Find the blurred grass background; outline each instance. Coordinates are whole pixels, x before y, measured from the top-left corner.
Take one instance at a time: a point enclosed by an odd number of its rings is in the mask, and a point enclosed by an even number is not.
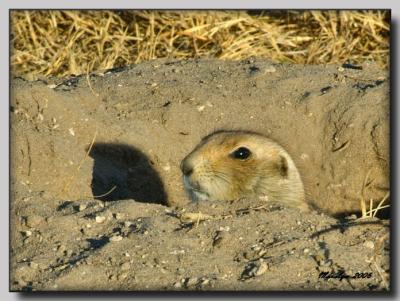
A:
[[[305,64],[343,63],[347,62],[360,63],[366,60],[373,60],[386,69],[389,63],[390,11],[385,10],[365,11],[126,11],[74,11],[70,10],[58,11],[29,11],[15,10],[10,13],[11,30],[10,43],[11,56],[10,61],[12,73],[31,80],[46,76],[63,76],[80,74],[133,64],[158,58],[176,58],[213,57],[221,59],[239,60],[254,56],[262,57],[281,62],[289,62]]]

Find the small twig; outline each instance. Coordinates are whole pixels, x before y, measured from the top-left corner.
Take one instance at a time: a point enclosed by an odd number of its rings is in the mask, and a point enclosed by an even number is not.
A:
[[[382,270],[378,265],[375,259],[373,261],[375,268],[380,276],[382,280],[383,284],[388,291],[389,287],[389,286],[385,276],[383,275]]]
[[[93,95],[96,95],[94,96],[99,97],[99,94],[94,91],[91,85],[90,78],[89,67],[88,65],[86,76],[87,81],[88,85],[89,88]]]
[[[365,214],[365,216],[360,217],[360,219],[371,218],[375,217],[378,211],[382,209],[390,207],[390,204],[386,205],[383,205],[383,204],[388,198],[390,194],[388,191],[387,193],[375,208],[372,208],[372,200],[371,198],[370,205],[370,209]]]
[[[367,214],[366,218],[370,218],[373,217],[371,218],[375,217],[376,213],[381,209],[387,208],[391,206],[389,205],[384,205],[386,206],[382,206],[378,208],[373,209],[367,212]],[[362,217],[361,219],[363,219]]]
[[[103,194],[95,196],[92,197],[94,198],[98,198],[106,196],[115,190],[117,187],[115,184],[109,191]]]
[[[233,216],[232,214],[210,215],[201,213],[201,212],[196,213],[184,212],[186,213],[181,213],[178,217],[182,223],[191,223],[193,224],[196,223],[197,227],[201,221],[210,220],[218,220],[228,218],[232,218]],[[235,213],[237,215],[241,213],[244,213],[252,211],[250,210],[258,211],[256,210],[266,209],[267,205],[263,204],[264,205],[259,205],[254,207],[250,207],[236,210]]]
[[[179,215],[179,219],[183,222],[187,223],[190,222],[194,223],[194,222],[206,220],[215,218],[214,217],[214,216],[209,215],[200,213],[201,212],[196,213],[192,213],[188,212],[187,213],[183,213]]]
[[[368,212],[371,212],[372,212],[373,206],[373,200],[371,197],[369,204],[369,211],[368,210],[367,215],[368,215]],[[369,215],[371,217],[372,217],[371,213]]]
[[[28,161],[28,175],[27,173],[28,177],[29,177],[31,173],[31,169],[32,163],[31,156],[30,143],[28,137],[29,136],[26,136],[27,146],[27,151],[28,155],[27,153]]]
[[[388,191],[387,193],[384,197],[380,202],[374,211],[375,211],[373,215],[374,218],[379,209],[381,209],[391,206],[389,205],[382,206],[382,205],[388,198],[390,194]]]
[[[367,217],[366,211],[365,198],[365,187],[366,187],[369,176],[372,170],[370,169],[369,169],[364,179],[361,192],[360,206],[361,206],[362,217]]]
[[[376,260],[377,255],[381,253],[381,251],[383,248],[384,241],[389,238],[389,233],[386,233],[378,239],[377,238],[377,242],[375,245],[374,250],[374,254],[371,261],[372,262],[374,263],[374,266],[381,278],[384,285],[386,289],[389,289],[389,286],[383,271],[382,270],[381,266],[380,268]]]
[[[77,173],[80,169],[82,165],[89,155],[90,152],[92,148],[96,138],[97,134],[97,130],[96,130],[90,145],[86,153],[84,158],[81,161],[77,167],[76,171]],[[62,188],[62,193],[64,193],[68,191],[71,184],[76,175],[76,173],[75,172],[69,179],[64,186],[63,190]]]
[[[346,149],[350,144],[350,140],[348,140],[338,147],[332,150],[332,152],[342,151]]]
[[[199,210],[199,214],[196,222],[196,227],[198,227],[200,222],[200,217],[201,213]]]

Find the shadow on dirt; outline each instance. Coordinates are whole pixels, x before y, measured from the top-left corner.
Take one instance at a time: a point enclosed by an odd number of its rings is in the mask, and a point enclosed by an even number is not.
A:
[[[156,203],[165,205],[167,202],[167,196],[164,189],[164,186],[156,170],[153,168],[152,163],[141,151],[131,146],[125,144],[101,143],[95,143],[92,148],[89,155],[94,159],[94,164],[92,176],[92,191],[95,198],[105,201],[113,201],[125,199],[133,199],[139,202]]]

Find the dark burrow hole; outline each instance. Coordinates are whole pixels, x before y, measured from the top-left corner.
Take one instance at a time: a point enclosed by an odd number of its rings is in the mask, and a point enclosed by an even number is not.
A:
[[[128,199],[132,199],[138,202],[156,203],[166,205],[167,203],[167,196],[162,182],[157,172],[153,167],[151,162],[144,153],[132,146],[124,144],[108,143],[97,143],[92,146],[89,155],[94,159],[94,163],[91,186],[94,198],[104,201],[112,201]]]

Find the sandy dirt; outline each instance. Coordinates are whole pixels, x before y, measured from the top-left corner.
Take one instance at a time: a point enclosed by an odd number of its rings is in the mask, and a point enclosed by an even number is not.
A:
[[[10,208],[11,243],[10,290],[318,290],[389,290],[389,211],[381,210],[378,217],[359,220],[360,199],[372,200],[375,207],[389,192],[389,75],[374,64],[334,66],[304,66],[273,63],[265,60],[252,59],[239,62],[212,60],[158,60],[120,69],[65,79],[48,79],[31,82],[15,77],[11,84],[11,197]],[[230,202],[189,202],[182,185],[179,163],[204,136],[218,129],[242,129],[258,131],[276,140],[286,148],[298,166],[305,184],[308,201],[316,210],[306,214],[258,199],[247,199]]]

